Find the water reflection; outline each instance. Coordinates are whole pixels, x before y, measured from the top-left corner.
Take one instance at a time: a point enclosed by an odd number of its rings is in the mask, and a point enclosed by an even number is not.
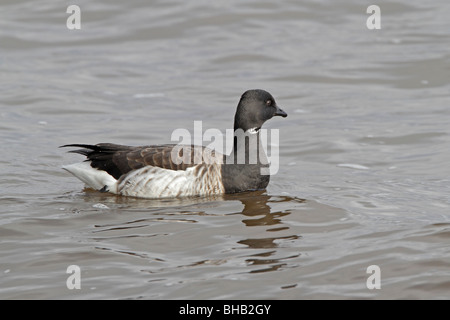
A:
[[[241,221],[248,227],[281,225],[280,227],[267,229],[261,235],[267,235],[267,232],[271,232],[269,237],[251,238],[243,239],[237,242],[238,244],[245,245],[250,249],[271,249],[273,250],[259,252],[255,254],[251,254],[246,260],[247,265],[258,268],[248,272],[254,273],[274,271],[287,266],[286,260],[299,257],[300,253],[293,253],[289,250],[290,254],[286,256],[279,252],[278,248],[282,248],[283,244],[295,242],[302,237],[296,234],[286,234],[289,229],[288,225],[283,225],[282,218],[287,216],[292,213],[292,209],[287,209],[283,210],[283,207],[279,208],[281,203],[285,202],[290,204],[287,208],[293,208],[292,203],[304,203],[305,199],[299,199],[286,196],[273,196],[267,195],[265,191],[258,191],[244,194],[229,196],[229,200],[239,196],[238,200],[244,205],[243,211],[239,213],[251,219],[246,218]],[[277,208],[272,210],[271,204]],[[289,247],[297,247],[290,244]],[[272,236],[277,233],[279,236]]]
[[[306,200],[300,199],[295,199],[291,197],[285,196],[276,197],[267,195],[265,191],[256,191],[237,195],[227,196],[231,199],[238,196],[238,200],[244,205],[244,207],[241,213],[242,214],[248,217],[263,216],[255,219],[245,219],[241,221],[247,226],[265,226],[280,224],[282,217],[290,214],[292,210],[275,211],[271,213],[271,207],[267,204],[270,202],[290,202],[296,200],[296,202],[303,202]]]
[[[187,207],[199,204],[223,200],[225,196],[221,195],[198,196],[175,198],[150,199],[121,196],[109,193],[104,193],[85,187],[83,197],[84,201],[89,202],[96,201],[101,203],[118,205],[123,208],[132,209],[149,209],[162,208]]]
[[[170,243],[178,243],[174,246],[180,248],[183,257],[180,261],[180,251],[167,250],[156,255],[167,264],[161,268],[158,266],[159,272],[182,268],[195,268],[200,265],[220,265],[236,261],[244,262],[248,268],[245,272],[253,273],[274,271],[297,264],[287,261],[301,256],[298,242],[302,237],[285,222],[287,217],[293,213],[299,214],[299,207],[304,207],[306,200],[287,196],[269,195],[265,190],[213,197],[198,197],[179,199],[152,200],[124,197],[87,191],[83,197],[94,209],[100,212],[105,211],[96,204],[108,206],[108,211],[117,213],[108,219],[96,222],[90,240],[96,242],[96,247],[122,254],[127,254],[134,257],[141,257],[154,261],[154,253],[148,252],[140,246],[139,239],[154,239],[157,243],[162,238]],[[217,242],[215,236],[226,236],[229,234],[233,235],[230,241]],[[114,248],[121,242],[127,243],[127,250]],[[240,210],[232,212],[239,202],[244,207]],[[236,229],[236,221],[241,221],[244,227]],[[212,246],[218,246],[212,255],[208,248]],[[190,222],[184,227],[180,227],[180,223]],[[135,241],[138,246],[129,245]],[[122,212],[129,212],[125,217]],[[205,229],[205,225],[212,226]],[[173,233],[174,228],[179,231]]]

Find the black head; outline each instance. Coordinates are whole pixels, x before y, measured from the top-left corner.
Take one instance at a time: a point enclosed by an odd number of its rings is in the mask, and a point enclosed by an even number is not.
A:
[[[263,124],[266,121],[270,119],[274,116],[279,116],[286,117],[287,115],[283,110],[279,108],[271,94],[266,91],[258,89],[253,90],[248,90],[242,95],[236,110],[234,126],[234,130],[241,129],[245,131],[255,128],[259,129]]]

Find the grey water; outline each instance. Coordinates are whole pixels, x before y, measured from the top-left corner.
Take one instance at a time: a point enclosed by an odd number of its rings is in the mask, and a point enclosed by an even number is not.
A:
[[[367,7],[375,3],[364,1],[209,1],[79,0],[70,2],[2,0],[0,8],[0,299],[450,299],[450,32],[450,4],[442,0],[428,2],[399,0],[378,2],[381,12],[381,29],[367,29]],[[159,200],[124,198],[85,189],[81,182],[60,169],[65,164],[82,161],[82,157],[58,148],[61,144],[106,142],[136,145],[170,143],[174,128],[193,130],[194,121],[202,121],[203,129],[217,128],[223,131],[233,126],[233,117],[240,94],[254,87],[269,90],[289,117],[270,120],[264,127],[279,130],[279,168],[265,191],[206,198]],[[80,7],[81,29],[67,29],[67,7],[73,3]],[[81,289],[68,289],[69,265],[79,265]],[[380,289],[370,289],[368,266],[379,266]]]

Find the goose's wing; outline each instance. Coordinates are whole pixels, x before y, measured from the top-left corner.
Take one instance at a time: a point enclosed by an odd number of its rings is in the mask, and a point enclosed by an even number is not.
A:
[[[93,168],[106,171],[116,179],[118,179],[123,175],[133,170],[142,168],[146,166],[150,166],[162,168],[170,170],[185,170],[189,167],[197,165],[206,161],[222,161],[222,155],[217,154],[217,160],[215,151],[199,146],[187,145],[175,145],[171,144],[148,146],[129,146],[106,143],[95,144],[97,145],[73,144],[65,145],[61,147],[75,147],[80,148],[69,152],[85,155]]]

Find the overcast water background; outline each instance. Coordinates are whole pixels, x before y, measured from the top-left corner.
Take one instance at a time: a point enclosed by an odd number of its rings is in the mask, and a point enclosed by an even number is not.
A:
[[[351,1],[105,1],[36,1],[2,0],[0,8],[0,299],[435,299],[450,299],[450,19],[450,5],[447,0]],[[64,144],[109,142],[136,145],[169,143],[173,129],[185,128],[193,132],[194,121],[202,120],[203,128],[232,129],[235,108],[242,92],[255,87],[270,91],[289,116],[268,121],[264,128],[279,129],[280,168],[265,192],[247,193],[209,199],[148,200],[117,197],[83,189],[83,184],[60,168],[64,165],[84,159],[57,147]],[[73,3],[81,7],[81,30],[68,30],[66,8]],[[381,30],[368,30],[366,8],[374,3],[381,7]],[[81,290],[68,290],[66,267],[75,264],[81,268]],[[368,266],[379,265],[381,272],[381,289],[367,289]]]

